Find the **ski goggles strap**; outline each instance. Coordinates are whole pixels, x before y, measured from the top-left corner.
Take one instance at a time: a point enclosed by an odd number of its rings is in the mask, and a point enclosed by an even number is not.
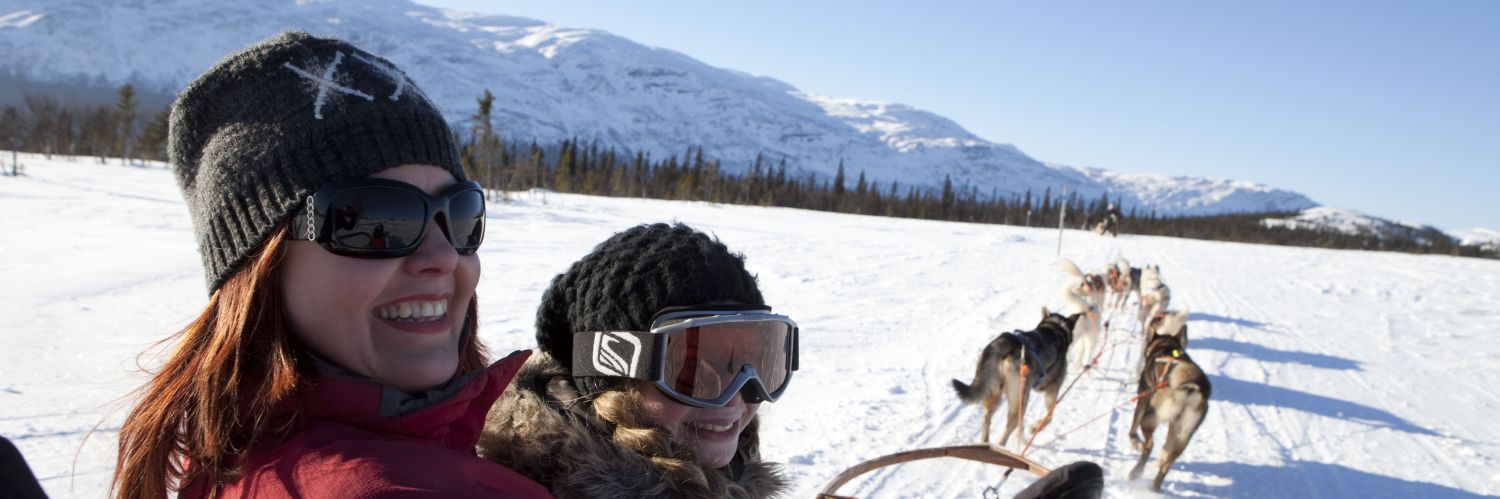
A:
[[[657,341],[661,336],[648,332],[624,331],[574,332],[572,375],[588,377],[613,377],[648,380],[655,380],[660,376],[659,368],[656,364]]]

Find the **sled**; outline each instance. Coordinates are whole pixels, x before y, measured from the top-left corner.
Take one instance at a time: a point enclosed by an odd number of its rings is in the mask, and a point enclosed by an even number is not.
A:
[[[1046,475],[1050,470],[1017,454],[985,444],[966,445],[910,450],[874,458],[858,464],[838,474],[818,495],[818,499],[856,499],[851,496],[841,496],[836,494],[837,490],[851,480],[871,471],[887,466],[920,460],[949,457],[997,465],[1027,471],[1038,477]]]

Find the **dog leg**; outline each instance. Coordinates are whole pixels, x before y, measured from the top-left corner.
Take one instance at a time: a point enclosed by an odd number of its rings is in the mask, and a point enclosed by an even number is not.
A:
[[[1143,435],[1143,439],[1138,448],[1141,454],[1136,465],[1128,475],[1128,479],[1134,480],[1139,478],[1149,458],[1153,445],[1153,436],[1156,429],[1157,423],[1153,414],[1147,414],[1142,417],[1141,424],[1141,428]]]
[[[1139,434],[1141,427],[1143,421],[1151,410],[1149,397],[1139,400],[1132,420],[1131,427],[1128,434],[1133,448],[1138,451],[1141,451],[1143,447],[1143,439]]]
[[[1026,405],[1029,398],[1029,389],[1022,383],[1007,383],[1006,389],[1008,401],[1007,405],[1008,411],[1005,429],[999,441],[999,445],[1003,447],[1008,444],[1010,435],[1019,427],[1024,428],[1021,419],[1024,415]]]
[[[1001,391],[997,389],[986,393],[983,402],[984,411],[983,412],[983,422],[981,428],[980,442],[989,443],[989,434],[993,416],[998,406],[1001,395]]]
[[[1031,433],[1035,434],[1039,432],[1049,424],[1052,416],[1052,412],[1057,404],[1058,392],[1061,387],[1061,383],[1056,383],[1044,393],[1047,410],[1047,413],[1042,420],[1032,427]],[[1058,375],[1065,377],[1065,373],[1058,373]]]
[[[1160,487],[1166,474],[1185,449],[1203,420],[1204,414],[1201,409],[1182,412],[1168,427],[1168,434],[1163,447],[1163,453],[1159,459],[1158,470],[1152,487],[1154,491],[1160,492]]]

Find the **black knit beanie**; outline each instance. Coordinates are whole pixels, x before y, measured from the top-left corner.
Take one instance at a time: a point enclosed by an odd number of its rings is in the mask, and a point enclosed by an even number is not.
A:
[[[732,253],[718,240],[681,224],[654,224],[637,226],[612,236],[555,278],[544,294],[537,314],[536,333],[538,346],[566,368],[571,369],[573,332],[616,330],[647,331],[653,316],[662,308],[732,302],[751,305],[764,305],[755,277],[745,270],[742,256]],[[608,383],[607,378],[575,378],[575,385],[584,396],[591,396],[605,389]]]
[[[226,57],[191,83],[176,99],[170,117],[169,158],[192,217],[210,295],[239,268],[276,227],[320,186],[331,182],[368,175],[403,164],[427,164],[445,168],[461,181],[466,178],[460,166],[453,133],[434,104],[392,63],[340,40],[316,37],[300,32],[284,32]]]

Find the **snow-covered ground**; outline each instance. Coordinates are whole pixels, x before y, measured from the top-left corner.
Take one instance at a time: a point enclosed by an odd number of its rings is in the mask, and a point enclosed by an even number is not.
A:
[[[1500,354],[1495,325],[1500,322],[1500,262],[1449,257],[1276,247],[1148,237],[1103,238],[1071,230],[1063,238],[1063,254],[1091,270],[1118,253],[1138,264],[1160,264],[1177,306],[1191,307],[1191,354],[1210,375],[1214,386],[1210,416],[1165,482],[1166,495],[1197,497],[1480,497],[1500,494],[1500,395]],[[638,223],[679,220],[715,234],[746,257],[771,304],[799,321],[804,331],[802,368],[783,401],[763,406],[765,456],[788,464],[797,497],[810,497],[838,472],[862,460],[905,449],[971,442],[978,436],[979,407],[959,405],[948,380],[970,380],[979,351],[997,333],[1034,326],[1041,306],[1057,304],[1057,231],[694,203],[527,193],[492,205],[481,286],[483,338],[497,353],[530,346],[533,311],[548,280],[613,232]],[[155,365],[152,345],[186,324],[207,300],[189,219],[169,171],[158,165],[145,167],[23,156],[27,177],[0,177],[0,401],[0,434],[15,440],[53,497],[102,497],[113,465],[115,437],[132,389],[144,382],[139,367]],[[1051,467],[1086,458],[1106,467],[1108,497],[1151,497],[1143,482],[1124,479],[1135,458],[1126,438],[1131,408],[1109,411],[1130,397],[1135,341],[1126,341],[1104,356],[1103,366],[1080,381],[1028,456]],[[970,462],[930,461],[880,470],[846,486],[841,492],[862,497],[977,497],[1003,470]],[[1007,497],[1033,479],[1017,473],[1002,487]],[[1121,316],[1107,343],[1129,334]],[[1029,422],[1042,414],[1034,403]]]

